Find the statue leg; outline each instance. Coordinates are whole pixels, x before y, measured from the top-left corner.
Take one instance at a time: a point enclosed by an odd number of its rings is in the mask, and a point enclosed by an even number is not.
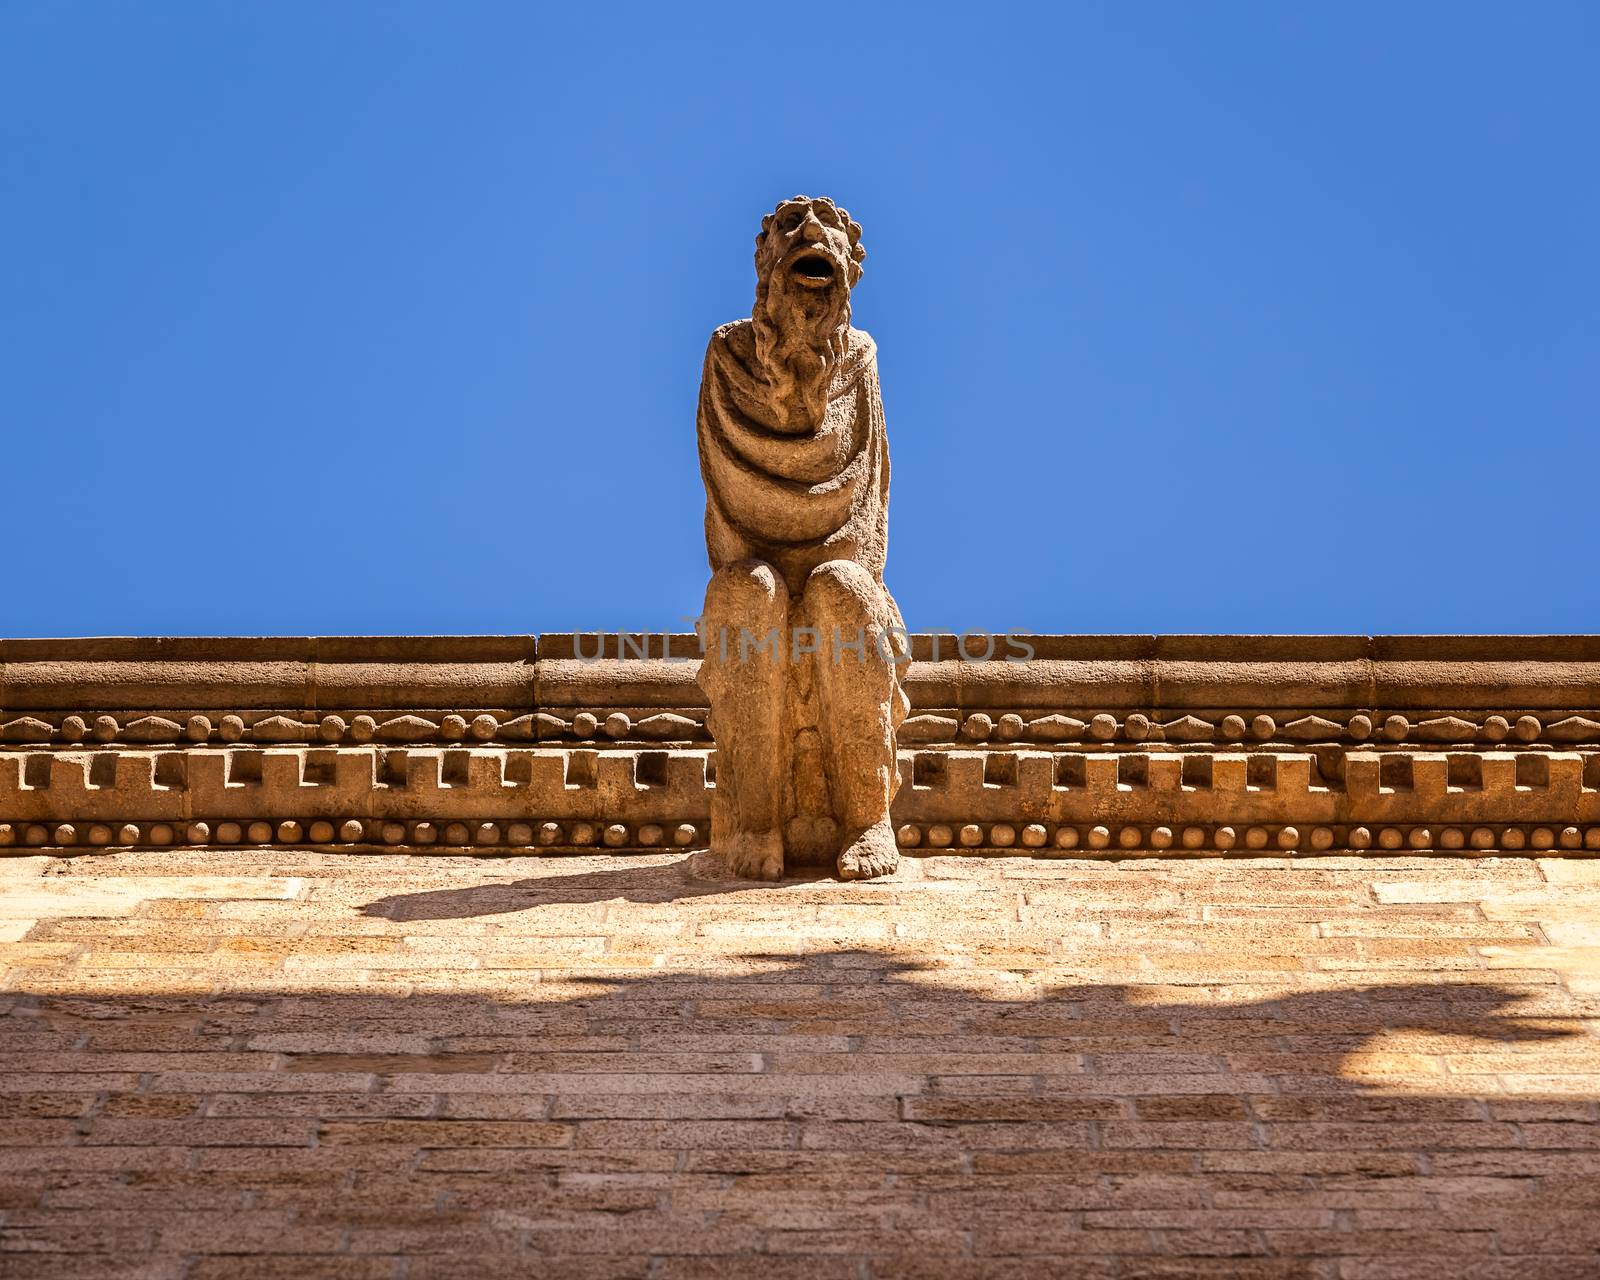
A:
[[[788,613],[788,594],[781,576],[769,563],[751,559],[727,565],[715,573],[708,586],[702,618],[704,654],[698,680],[710,703],[718,759],[717,800],[713,808],[712,849],[727,856],[735,874],[774,881],[783,875],[783,783],[788,753],[783,739]]]
[[[904,710],[895,666],[882,650],[880,639],[895,622],[884,586],[868,571],[852,561],[826,561],[809,575],[802,600],[807,622],[820,632],[820,648],[813,659],[830,788],[845,844],[836,864],[842,878],[855,879],[887,874],[897,867],[899,856],[888,810],[896,787],[895,730]]]

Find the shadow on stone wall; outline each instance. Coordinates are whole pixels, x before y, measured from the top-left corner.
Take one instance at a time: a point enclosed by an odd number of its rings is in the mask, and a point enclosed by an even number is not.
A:
[[[1462,1274],[1461,1257],[1493,1258],[1486,1275],[1582,1275],[1600,1241],[1600,1125],[1589,1097],[1510,1095],[1501,1078],[1575,1032],[1570,1003],[1475,981],[1320,990],[1242,1003],[1092,982],[1052,987],[1039,999],[979,988],[992,972],[921,968],[889,953],[848,949],[819,955],[715,957],[703,971],[598,977],[506,972],[507,995],[339,993],[0,995],[6,1122],[0,1126],[0,1255],[0,1275],[355,1275],[424,1277],[498,1275],[848,1277],[1084,1275],[1352,1276]],[[287,1255],[280,1270],[239,1270],[238,1254]],[[447,899],[456,915],[488,909],[471,896]],[[1367,1259],[1341,1272],[1330,1258]],[[1511,1255],[1538,1255],[1513,1272]]]
[[[695,897],[737,894],[742,891],[772,891],[771,882],[730,879],[721,865],[711,861],[713,856],[703,851],[668,864],[641,864],[562,874],[546,873],[517,881],[468,885],[463,887],[392,895],[377,899],[360,909],[367,916],[397,921],[466,919],[561,903],[583,903],[614,899],[653,905]],[[837,883],[818,872],[809,879],[817,882]],[[806,883],[806,878],[790,877],[784,884]],[[714,869],[718,874],[700,877],[697,872]]]
[[[867,949],[801,957],[718,957],[705,971],[602,978],[506,974],[516,998],[463,994],[5,995],[0,1001],[5,1067],[0,1243],[30,1275],[119,1275],[118,1258],[177,1259],[173,1275],[242,1274],[232,1253],[292,1254],[278,1274],[391,1275],[375,1259],[412,1258],[406,1276],[524,1274],[534,1261],[582,1256],[583,1275],[1045,1275],[1169,1274],[1151,1267],[1185,1259],[1171,1274],[1332,1275],[1318,1259],[1344,1254],[1578,1254],[1596,1245],[1600,1130],[1590,1098],[1509,1098],[1498,1080],[1516,1050],[1575,1034],[1512,990],[1479,982],[1361,987],[1230,1004],[1097,984],[1052,987],[1041,999],[988,995],[951,985],[983,974],[930,970]],[[1406,1032],[1406,1054],[1488,1054],[1474,1074],[1426,1075],[1418,1059],[1379,1056],[1390,1032]]]

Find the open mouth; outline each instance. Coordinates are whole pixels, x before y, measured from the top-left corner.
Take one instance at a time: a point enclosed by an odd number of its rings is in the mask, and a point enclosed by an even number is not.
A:
[[[835,267],[832,261],[820,254],[806,254],[795,261],[790,268],[791,273],[798,283],[811,288],[823,288],[834,280]]]

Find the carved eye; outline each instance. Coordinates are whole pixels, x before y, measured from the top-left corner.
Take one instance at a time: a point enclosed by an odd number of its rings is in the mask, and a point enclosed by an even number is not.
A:
[[[783,215],[780,225],[785,232],[791,232],[798,228],[804,220],[804,210],[790,210]]]

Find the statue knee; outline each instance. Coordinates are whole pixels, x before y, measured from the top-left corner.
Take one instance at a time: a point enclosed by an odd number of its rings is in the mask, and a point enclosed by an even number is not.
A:
[[[872,573],[855,562],[846,560],[832,560],[819,565],[808,576],[805,588],[806,603],[815,618],[835,621],[868,624],[877,621],[883,589]]]
[[[785,626],[788,602],[787,592],[782,577],[773,566],[760,560],[748,559],[728,564],[714,574],[707,588],[703,622],[714,628],[728,628],[736,635],[741,628],[760,633]]]

